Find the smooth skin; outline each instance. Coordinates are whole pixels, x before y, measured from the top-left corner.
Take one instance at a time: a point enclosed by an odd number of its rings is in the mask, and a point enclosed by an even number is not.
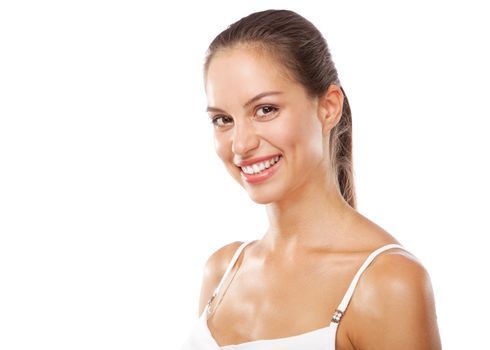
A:
[[[264,236],[246,247],[211,305],[208,328],[220,346],[257,340],[289,337],[328,326],[332,316],[354,275],[369,254],[382,245],[399,242],[386,231],[350,207],[340,194],[331,168],[328,149],[330,131],[338,122],[342,112],[343,95],[338,85],[331,85],[320,98],[309,98],[304,87],[291,78],[274,58],[249,46],[237,46],[219,52],[213,57],[204,80],[210,117],[214,119],[214,136],[216,152],[230,174],[247,192],[254,202],[265,205],[270,226]],[[402,249],[391,249],[379,255],[362,275],[337,330],[336,349],[389,350],[441,349],[433,292],[429,275],[423,265],[412,255]],[[199,314],[203,311],[240,242],[233,242],[219,249],[210,256],[205,266],[200,297]],[[282,153],[282,163],[273,177],[260,184],[249,184],[241,175],[234,161]],[[252,98],[264,92],[281,92],[261,97],[246,105]]]

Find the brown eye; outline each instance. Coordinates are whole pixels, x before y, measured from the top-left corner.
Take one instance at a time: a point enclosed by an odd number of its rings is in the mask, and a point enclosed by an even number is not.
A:
[[[272,106],[266,105],[268,106],[263,106],[258,109],[256,115],[260,117],[265,117],[271,115],[272,115],[279,109],[277,108]],[[263,113],[260,113],[261,112]]]
[[[213,117],[211,121],[216,127],[222,127],[226,125],[228,121],[229,122],[233,120],[229,117],[225,116],[215,116],[217,117]]]

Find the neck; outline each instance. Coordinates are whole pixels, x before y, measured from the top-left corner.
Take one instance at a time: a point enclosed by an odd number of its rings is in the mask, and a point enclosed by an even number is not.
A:
[[[337,247],[341,241],[345,240],[344,233],[354,216],[352,213],[356,211],[344,200],[333,180],[325,181],[324,177],[314,181],[310,181],[294,191],[279,201],[271,203],[266,206],[270,227],[262,240],[273,250],[277,249],[286,250],[319,247]]]

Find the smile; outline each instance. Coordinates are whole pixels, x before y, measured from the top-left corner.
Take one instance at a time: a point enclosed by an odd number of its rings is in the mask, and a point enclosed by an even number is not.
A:
[[[279,166],[282,162],[282,155],[278,155],[268,160],[255,163],[251,165],[245,166],[240,167],[241,171],[242,178],[248,182],[253,184],[257,183],[262,182],[270,178],[275,173]]]
[[[278,155],[268,160],[252,164],[253,165],[245,166],[241,167],[242,171],[247,174],[256,174],[260,173],[264,170],[269,168],[273,165],[278,162],[278,161],[282,156]]]

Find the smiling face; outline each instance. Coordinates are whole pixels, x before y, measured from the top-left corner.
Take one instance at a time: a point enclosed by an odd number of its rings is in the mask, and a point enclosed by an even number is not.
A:
[[[281,200],[298,188],[319,181],[325,181],[328,159],[322,128],[321,114],[326,112],[318,103],[318,99],[310,98],[302,85],[288,78],[280,64],[268,55],[258,55],[253,49],[242,47],[233,47],[216,53],[209,64],[205,84],[209,116],[213,119],[215,150],[229,172],[238,183],[245,188],[255,202],[263,204]],[[235,164],[251,161],[257,164],[243,169]],[[266,160],[279,155],[280,159],[275,165]]]

